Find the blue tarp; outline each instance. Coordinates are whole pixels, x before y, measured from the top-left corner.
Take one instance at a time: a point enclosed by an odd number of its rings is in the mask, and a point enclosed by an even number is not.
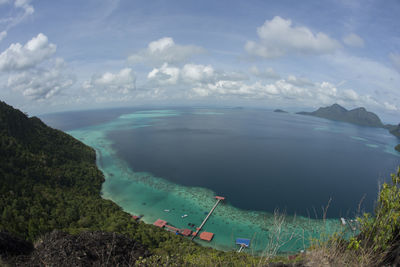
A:
[[[246,247],[249,247],[250,245],[250,239],[238,238],[236,240],[236,244],[238,245],[242,245]]]

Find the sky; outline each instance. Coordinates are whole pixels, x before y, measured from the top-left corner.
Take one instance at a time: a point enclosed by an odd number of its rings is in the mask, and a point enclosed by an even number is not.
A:
[[[349,109],[362,106],[376,113],[386,122],[400,123],[400,0],[354,0],[276,1],[258,0],[240,1],[236,0],[202,1],[180,0],[173,1],[95,0],[76,1],[72,0],[0,0],[0,99],[32,115],[62,111],[137,106],[205,106],[214,107],[241,106],[271,109],[279,108],[291,111],[313,110],[319,107],[338,103]]]

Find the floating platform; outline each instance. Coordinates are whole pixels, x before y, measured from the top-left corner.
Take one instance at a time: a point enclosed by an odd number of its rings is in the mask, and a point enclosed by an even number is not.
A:
[[[208,232],[202,232],[202,234],[201,232],[199,236],[200,238],[200,239],[210,242],[212,239],[214,235],[214,233]]]

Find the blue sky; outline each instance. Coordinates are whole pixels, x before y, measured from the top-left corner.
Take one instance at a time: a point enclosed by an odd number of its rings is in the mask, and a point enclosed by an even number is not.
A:
[[[307,1],[120,1],[100,1],[0,0],[0,99],[31,114],[36,114],[68,110],[123,106],[193,105],[198,106],[249,106],[269,108],[281,108],[293,111],[308,110],[337,103],[349,108],[363,106],[379,115],[388,122],[399,122],[400,94],[400,2],[396,0],[376,1],[365,0]]]

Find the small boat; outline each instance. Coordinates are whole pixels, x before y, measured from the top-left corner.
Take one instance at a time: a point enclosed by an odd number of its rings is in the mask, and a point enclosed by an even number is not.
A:
[[[189,215],[185,214],[180,217],[183,218],[184,218],[188,216]]]
[[[342,217],[341,216],[340,220],[342,224],[342,225],[346,225],[346,220]]]
[[[170,212],[170,210],[169,209],[165,209],[164,212]]]

